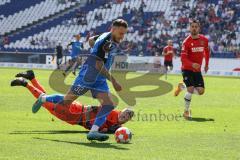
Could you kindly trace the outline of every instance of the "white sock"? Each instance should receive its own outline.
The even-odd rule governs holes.
[[[94,125],[93,125],[90,131],[91,132],[93,132],[98,131],[99,127],[100,126]]]
[[[46,101],[46,95],[41,97],[41,100],[44,104]]]
[[[194,94],[199,95],[199,93],[197,89],[195,87],[193,93]]]
[[[189,111],[190,109],[190,105],[192,94],[193,93],[186,92],[186,93],[184,97],[185,103],[185,111]]]

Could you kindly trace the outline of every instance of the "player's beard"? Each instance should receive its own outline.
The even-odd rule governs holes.
[[[197,37],[199,33],[200,32],[194,31],[192,31],[191,34],[192,37]]]

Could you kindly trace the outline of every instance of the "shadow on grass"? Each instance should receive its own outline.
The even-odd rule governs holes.
[[[188,121],[201,122],[202,122],[213,121],[211,122],[216,121],[212,118],[206,118],[194,117],[190,118],[192,119],[188,119]]]
[[[84,134],[88,133],[88,131],[84,131],[68,130],[52,130],[40,131],[37,130],[33,131],[14,131],[8,134],[81,134],[85,133]]]
[[[48,139],[36,137],[33,137],[33,139],[39,140],[50,141],[60,143],[66,143],[70,144],[79,145],[90,147],[99,148],[110,148],[122,150],[129,150],[128,148],[124,148],[119,146],[114,145],[110,143],[104,142],[98,143],[94,141],[88,142],[90,143],[86,142],[76,142],[68,141],[53,139]]]

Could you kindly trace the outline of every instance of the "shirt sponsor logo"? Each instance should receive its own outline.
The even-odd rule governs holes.
[[[191,48],[192,52],[203,52],[204,51],[204,47],[193,47],[195,48]]]

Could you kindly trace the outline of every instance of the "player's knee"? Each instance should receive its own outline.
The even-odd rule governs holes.
[[[187,90],[189,93],[193,93],[194,91],[194,87],[188,87]]]
[[[102,105],[114,105],[114,103],[111,97],[108,93],[101,93],[97,94],[96,98],[98,98],[98,99]]]
[[[103,101],[102,104],[103,105],[109,105],[114,106],[114,102],[111,100],[105,100],[107,101]]]
[[[63,101],[63,105],[68,105],[72,103],[75,99],[74,97],[66,96],[65,96]]]
[[[205,91],[204,89],[199,89],[198,91],[199,95],[203,95]]]
[[[70,100],[65,100],[64,98],[63,105],[68,105],[72,103],[74,101]]]
[[[105,97],[107,98],[103,98],[102,101],[102,105],[110,105],[114,106],[114,103],[110,97]]]

